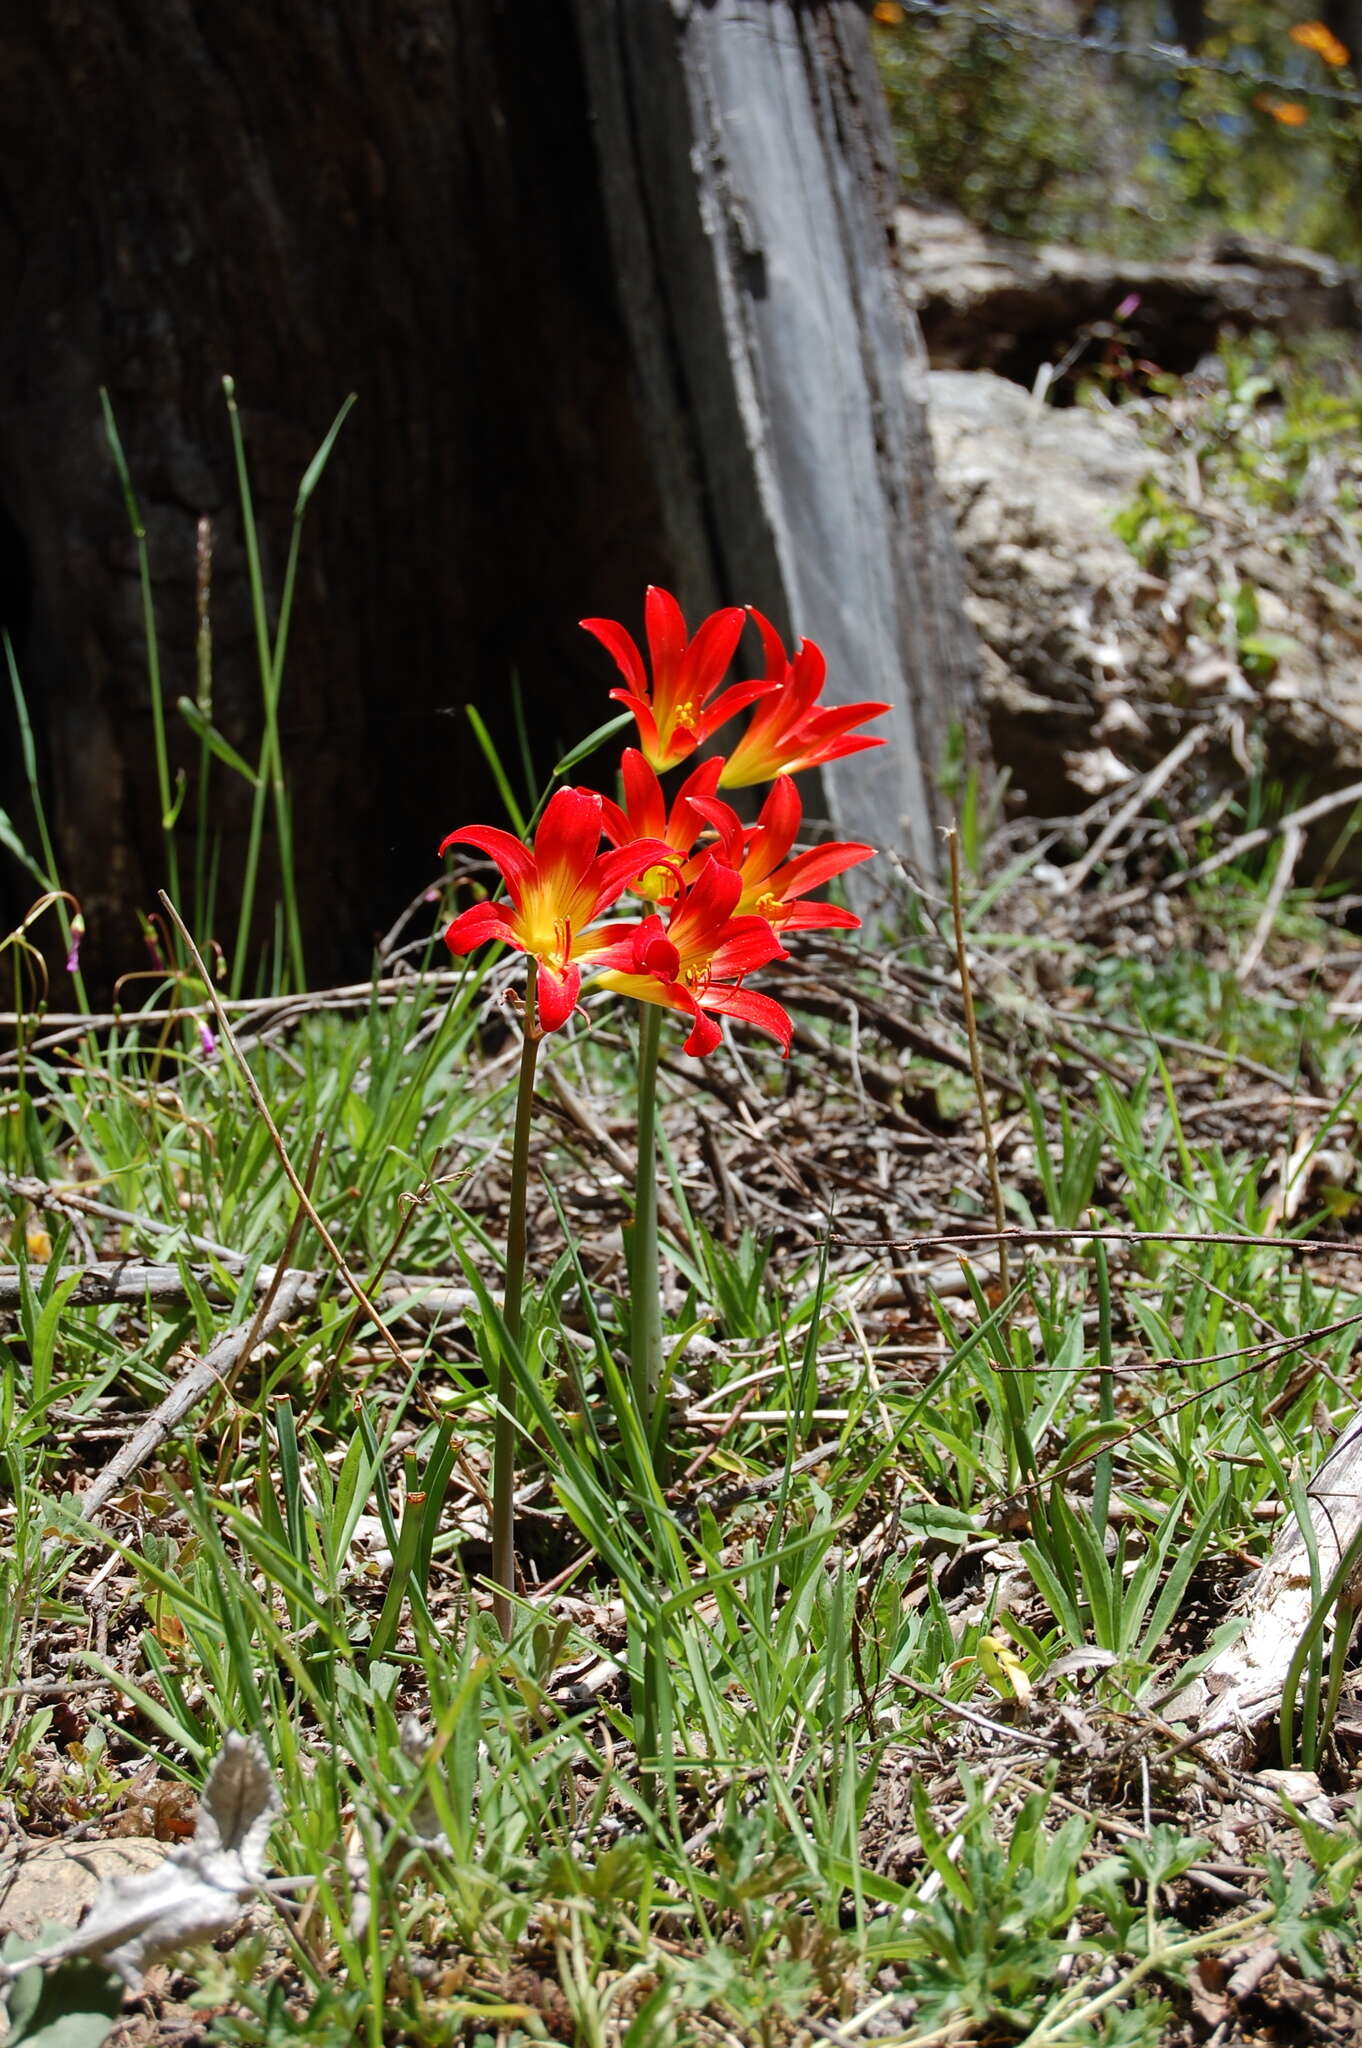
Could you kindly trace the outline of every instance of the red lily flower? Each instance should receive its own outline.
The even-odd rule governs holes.
[[[714,703],[705,708],[729,666],[746,620],[742,608],[730,607],[711,614],[688,642],[684,618],[674,598],[666,591],[650,585],[645,598],[645,625],[652,671],[651,693],[641,653],[631,635],[618,622],[590,617],[579,622],[611,653],[628,687],[610,692],[612,700],[625,704],[636,718],[642,751],[653,768],[662,773],[678,764],[739,710],[777,686],[771,678],[743,682],[724,689]]]
[[[621,770],[625,799],[624,809],[605,798],[603,805],[603,829],[613,845],[623,846],[643,837],[661,840],[674,850],[673,865],[651,869],[636,877],[634,891],[654,901],[675,896],[679,868],[692,851],[707,822],[693,804],[694,798],[714,796],[723,764],[721,757],[707,758],[686,779],[669,808],[658,777],[639,750],[630,747],[622,755]]]
[[[510,902],[482,902],[456,917],[445,931],[446,942],[454,954],[464,954],[493,939],[533,957],[538,963],[536,986],[538,1028],[543,1034],[560,1029],[577,1005],[581,980],[580,960],[590,956],[600,935],[587,929],[643,870],[676,858],[665,841],[640,839],[601,855],[603,799],[594,791],[563,787],[548,802],[537,829],[532,851],[508,831],[472,825],[454,831],[440,844],[440,854],[453,844],[470,844],[491,855],[505,882]]]
[[[866,719],[887,712],[889,704],[876,702],[820,707],[817,702],[826,674],[826,660],[816,642],[804,640],[792,661],[770,623],[754,608],[751,614],[763,641],[767,684],[776,686],[760,705],[724,767],[719,787],[738,788],[770,780],[782,772],[791,774],[885,743],[883,738],[854,733],[852,729]]]
[[[712,1013],[734,1016],[772,1034],[788,1057],[793,1028],[789,1015],[775,1000],[740,986],[743,975],[788,955],[765,918],[732,914],[742,889],[741,877],[711,855],[672,909],[666,923],[655,913],[634,926],[616,928],[615,942],[596,956],[594,965],[603,986],[623,995],[678,1010],[693,1021],[684,1051],[703,1057],[720,1043],[720,1031]]]
[[[761,810],[755,827],[745,825],[730,806],[717,799],[697,798],[693,807],[718,831],[718,856],[739,874],[743,887],[734,913],[761,916],[777,931],[859,927],[861,920],[849,910],[834,904],[799,900],[835,876],[873,856],[875,848],[858,842],[829,842],[787,861],[802,819],[802,804],[792,779],[783,775],[776,781]]]

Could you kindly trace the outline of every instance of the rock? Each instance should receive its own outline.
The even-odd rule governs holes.
[[[1194,718],[1208,727],[1197,769],[1204,797],[1241,780],[1250,764],[1311,797],[1350,784],[1362,773],[1362,599],[1322,575],[1318,556],[1298,543],[1308,516],[1260,532],[1229,507],[1204,506],[1204,538],[1172,555],[1167,579],[1144,570],[1112,528],[1150,475],[1177,497],[1181,479],[1117,409],[1047,408],[1018,385],[988,371],[945,371],[929,375],[930,410],[940,483],[954,515],[968,591],[968,608],[981,641],[983,697],[995,761],[1012,774],[1012,795],[1037,815],[1062,815],[1087,807],[1095,754],[1111,787],[1114,760],[1138,774],[1160,762]],[[1238,580],[1257,594],[1257,635],[1270,635],[1275,658],[1249,674],[1231,615],[1219,605]],[[1326,822],[1331,844],[1342,817]]]
[[[1222,332],[1264,330],[1288,337],[1328,330],[1362,332],[1362,279],[1324,256],[1257,238],[1229,234],[1181,256],[1146,263],[1065,247],[1035,246],[985,234],[951,210],[902,207],[895,221],[908,303],[920,319],[932,366],[995,370],[1030,387],[1042,366],[1060,363],[1086,328],[1098,329],[1084,353],[1088,361],[1115,328],[1116,310],[1131,300],[1139,301],[1120,321],[1121,336],[1165,369],[1186,374],[1215,346]]]
[[[1040,406],[1021,387],[987,371],[937,371],[929,376],[930,412],[940,483],[955,516],[967,587],[967,606],[982,643],[984,701],[995,761],[1012,772],[1015,792],[1039,815],[1069,812],[1087,800],[1064,759],[1092,753],[1105,741],[1128,759],[1127,746],[1138,730],[1094,732],[1110,708],[1130,698],[1132,675],[1167,665],[1153,601],[1164,588],[1144,573],[1112,529],[1112,520],[1158,462],[1132,425],[1118,416]]]
[[[44,1926],[75,1927],[106,1878],[142,1873],[157,1868],[172,1845],[140,1836],[116,1839],[72,1842],[32,1840],[7,1850],[0,1860],[0,1931],[16,1933],[28,1941],[36,1937]]]

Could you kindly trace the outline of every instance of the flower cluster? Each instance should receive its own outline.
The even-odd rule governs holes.
[[[889,706],[873,702],[833,707],[819,704],[827,666],[817,645],[805,640],[791,659],[770,622],[752,611],[763,652],[763,674],[722,687],[748,616],[740,607],[715,611],[690,638],[672,595],[650,587],[644,608],[649,660],[619,623],[595,618],[581,621],[613,657],[626,686],[611,693],[635,718],[640,746],[625,750],[620,769],[622,804],[583,788],[562,788],[548,801],[530,846],[501,829],[471,825],[450,833],[439,848],[466,843],[489,855],[503,879],[506,901],[480,902],[454,919],[444,936],[456,955],[495,939],[535,960],[535,1028],[542,1034],[560,1029],[579,1004],[584,975],[608,990],[678,1011],[690,1022],[685,1051],[704,1056],[720,1042],[719,1016],[735,1017],[770,1033],[788,1055],[792,1023],[778,1002],[744,986],[747,975],[786,955],[784,932],[858,925],[851,911],[810,898],[810,892],[873,854],[870,845],[840,841],[793,853],[803,814],[793,774],[884,742],[857,729]],[[729,719],[750,706],[753,716],[731,754],[701,760],[669,800],[658,777],[683,763]],[[767,782],[773,785],[754,824],[744,822],[718,792]],[[627,894],[639,899],[641,913],[627,921],[608,918]]]

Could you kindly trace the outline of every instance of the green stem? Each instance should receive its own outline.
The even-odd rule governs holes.
[[[645,1002],[641,1007],[638,1068],[637,1156],[631,1272],[632,1385],[640,1423],[649,1443],[653,1442],[656,1410],[662,1375],[662,1310],[657,1218],[657,1074],[663,1013],[661,1006]]]
[[[175,840],[175,824],[179,810],[170,769],[157,630],[150,567],[147,529],[143,522],[107,389],[101,387],[100,396],[106,430],[136,548],[146,648],[154,753],[161,810],[161,825],[169,891],[177,901],[179,893],[178,857]]]
[[[527,1245],[527,1208],[530,1146],[535,1074],[539,1043],[537,1028],[535,967],[531,961],[523,1019],[523,1036],[514,1131],[505,1274],[503,1318],[509,1344],[519,1349],[522,1330],[522,1304]],[[494,1617],[505,1638],[511,1634],[511,1598],[515,1584],[514,1502],[517,1424],[515,1374],[510,1356],[504,1349],[499,1361],[493,1451],[492,1573]]]

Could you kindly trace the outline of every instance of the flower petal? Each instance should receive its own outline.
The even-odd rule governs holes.
[[[561,1028],[577,1007],[582,975],[579,967],[571,964],[559,974],[540,962],[536,980],[537,1020],[540,1033],[548,1034]]]
[[[592,919],[613,905],[628,884],[654,867],[665,867],[674,873],[679,865],[676,851],[662,839],[631,839],[623,845],[603,855],[596,861],[591,880],[594,893],[590,908],[585,911],[582,922]]]
[[[770,877],[770,886],[786,901],[804,894],[844,871],[873,857],[876,849],[866,844],[849,842],[829,842],[798,856]]]
[[[663,837],[666,829],[666,802],[656,773],[639,749],[627,748],[621,757],[620,770],[626,809],[635,836]]]
[[[556,791],[545,808],[535,835],[534,856],[540,884],[548,900],[566,908],[595,859],[602,834],[602,797],[594,791],[568,786]]]
[[[668,933],[683,953],[699,950],[708,951],[719,931],[729,920],[742,892],[742,881],[738,873],[711,854],[705,858],[694,881],[672,917]]]
[[[692,1005],[693,1027],[683,1047],[685,1053],[694,1057],[704,1057],[717,1048],[721,1040],[720,1027],[698,1007]]]
[[[708,738],[738,712],[756,700],[768,698],[777,692],[780,686],[760,678],[735,683],[722,691],[714,703],[696,721],[697,740],[703,741]]]
[[[442,842],[439,850],[441,854],[452,844],[471,844],[490,856],[499,870],[515,904],[519,907],[525,887],[536,878],[536,860],[522,842],[506,831],[493,827],[467,826],[450,833]]]
[[[686,693],[698,706],[703,705],[718,685],[731,662],[747,617],[741,607],[730,607],[714,612],[702,622],[691,641],[685,659]]]
[[[718,988],[711,986],[705,993],[703,1000],[706,1009],[737,1018],[769,1033],[780,1043],[783,1056],[788,1057],[793,1033],[793,1023],[787,1012],[771,998],[746,988]]]
[[[747,829],[733,808],[716,797],[697,797],[691,800],[693,808],[717,834],[717,855],[726,864],[736,870],[741,869],[744,841]]]
[[[762,643],[766,678],[776,682],[784,682],[789,663],[783,642],[773,626],[755,607],[749,607],[749,616],[757,627]]]
[[[709,961],[709,971],[716,981],[735,980],[775,960],[789,957],[776,932],[766,917],[754,913],[735,918],[725,927],[720,942],[715,948]]]
[[[807,901],[801,900],[784,904],[772,914],[773,927],[781,934],[792,931],[826,929],[858,929],[861,924],[861,918],[841,906],[821,901]]]
[[[645,628],[652,668],[654,703],[660,697],[669,698],[675,686],[677,672],[686,648],[686,631],[683,614],[671,593],[657,586],[648,586],[645,596]],[[659,707],[664,718],[666,707]]]
[[[609,692],[610,700],[625,705],[635,718],[642,750],[649,761],[656,765],[661,750],[658,728],[652,709],[646,698],[616,689]]]
[[[599,618],[588,618],[580,621],[580,626],[594,636],[613,657],[633,696],[646,700],[648,686],[646,673],[640,652],[633,638],[622,625],[615,621]]]
[[[485,943],[496,941],[508,944],[518,950],[525,950],[513,927],[514,911],[505,903],[482,902],[473,906],[454,919],[446,929],[445,942],[455,955],[465,954]]]

